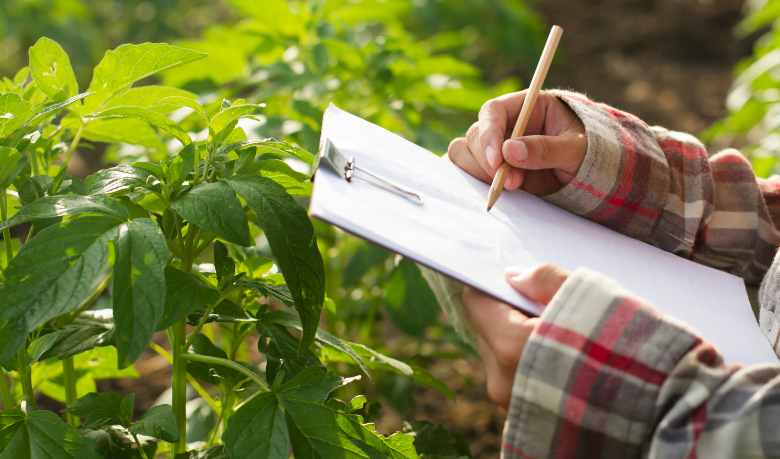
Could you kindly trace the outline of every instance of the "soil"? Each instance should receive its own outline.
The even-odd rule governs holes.
[[[742,16],[742,2],[738,0],[547,0],[538,2],[537,8],[550,24],[559,24],[565,31],[559,49],[557,64],[550,70],[545,87],[568,88],[637,115],[648,123],[697,134],[725,114],[724,101],[731,84],[733,65],[751,52],[753,37],[737,40],[733,31]],[[442,423],[450,432],[459,431],[466,435],[474,458],[493,458],[499,455],[504,418],[487,396],[482,365],[477,358],[468,356],[455,359],[434,361],[428,369],[453,389],[457,399],[456,404],[432,389],[419,389],[415,407],[403,416],[385,405],[377,428],[385,434],[399,429],[404,418]],[[97,382],[100,391],[114,390],[123,393],[136,392],[138,413],[148,408],[161,393],[171,385],[171,369],[165,359],[149,350],[135,365],[141,375],[140,380],[109,380]],[[44,408],[60,410],[63,406],[42,396],[39,402]],[[72,162],[73,166],[90,164],[92,157]],[[382,332],[397,336],[401,332],[388,328]],[[160,344],[167,342],[163,334],[155,339]],[[524,81],[529,81],[528,75],[521,75]]]

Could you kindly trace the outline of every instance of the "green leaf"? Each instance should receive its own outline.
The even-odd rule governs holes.
[[[113,315],[111,310],[89,311],[82,312],[71,324],[62,326],[58,331],[57,339],[53,345],[41,358],[45,359],[54,356],[63,359],[82,353],[97,347],[113,345],[113,341],[115,330],[113,326]]]
[[[167,170],[166,177],[168,184],[174,187],[180,186],[187,178],[189,174],[193,171],[195,164],[196,145],[194,142],[187,145],[175,156],[166,161]]]
[[[317,366],[312,366],[304,370],[291,380],[275,390],[278,396],[282,398],[302,399],[319,403],[324,403],[330,393],[339,388],[359,378],[344,378],[332,372],[328,372]]]
[[[191,62],[197,61],[205,58],[206,54],[162,43],[146,43],[141,45],[125,44],[113,50],[107,52],[94,71],[94,75],[89,90],[97,93],[85,103],[86,113],[94,112],[105,101],[118,92],[129,87],[132,83],[162,70],[171,68]]]
[[[439,310],[439,306],[435,296],[427,282],[422,276],[418,266],[408,260],[402,259],[392,273],[390,279],[383,285],[387,292],[386,299],[386,309],[392,321],[403,331],[412,336],[422,336],[426,328],[436,323]]]
[[[412,366],[414,373],[413,377],[414,381],[432,388],[438,391],[453,401],[455,401],[455,395],[449,387],[443,382],[434,376],[427,370],[423,368],[415,366]]]
[[[66,215],[76,215],[85,214],[102,215],[121,220],[129,220],[130,216],[128,212],[120,203],[113,199],[102,195],[94,196],[64,195],[58,196],[43,197],[20,208],[16,214],[4,222],[0,222],[0,231],[30,220],[60,217]]]
[[[197,96],[188,91],[182,89],[164,86],[150,85],[136,88],[132,88],[113,97],[104,103],[101,108],[105,109],[122,106],[131,106],[147,108],[159,113],[168,113],[176,109],[178,105],[167,101],[163,102],[161,99],[170,97],[181,98],[191,100]]]
[[[102,430],[85,429],[82,431],[85,437],[95,440],[96,444],[95,451],[105,459],[141,459],[135,445],[135,441],[128,431],[120,427],[110,427]],[[140,437],[139,440],[145,453],[147,458],[156,458],[157,448],[158,444],[156,440],[150,437]]]
[[[314,353],[307,348],[300,352],[300,343],[284,326],[271,322],[267,324],[257,321],[257,331],[260,336],[258,342],[258,350],[267,356],[266,378],[269,383],[273,383],[275,377],[280,370],[284,371],[284,382],[288,382],[306,368],[314,366],[325,368]]]
[[[228,388],[232,388],[247,379],[244,374],[229,367],[201,362],[192,361],[187,364],[187,371],[193,376],[205,382],[215,385],[220,384],[223,379]],[[193,342],[192,349],[194,353],[223,359],[227,359],[227,355],[225,351],[213,344],[211,340],[204,335],[200,334],[195,337]],[[245,366],[252,371],[256,368],[251,364],[240,362],[236,362]]]
[[[111,143],[116,142],[120,142],[147,147],[155,150],[164,151],[166,148],[157,136],[156,132],[145,122],[140,120],[129,118],[102,118],[96,119],[92,118],[88,123],[83,132],[83,138],[90,141]],[[63,120],[62,126],[73,129],[77,129],[82,125],[77,122]]]
[[[413,379],[414,373],[413,367],[403,362],[384,355],[366,346],[356,343],[346,342],[369,368],[389,371],[409,377]],[[331,348],[323,348],[321,352],[321,359],[325,362],[342,362],[349,363],[355,359],[339,347],[333,347]]]
[[[257,111],[257,109],[265,106],[265,104],[255,105],[244,105],[234,106],[221,111],[210,121],[209,128],[208,145],[212,150],[222,144],[235,127],[238,119],[244,116],[249,115]]]
[[[223,182],[200,184],[188,193],[171,203],[172,208],[185,219],[197,225],[203,229],[229,242],[243,246],[251,246],[253,242],[250,235],[246,215],[240,202],[228,185]]]
[[[27,163],[27,158],[21,154],[15,149],[0,146],[0,192],[6,190],[12,183],[23,169]]]
[[[224,288],[223,282],[227,280],[232,280],[235,275],[235,262],[228,254],[227,247],[219,241],[215,241],[213,250],[214,256],[214,262],[217,280],[217,284],[220,289]]]
[[[253,146],[257,147],[259,153],[272,153],[289,155],[301,160],[307,164],[311,165],[315,156],[307,151],[292,145],[287,142],[280,142],[272,138],[260,140],[244,140],[228,144],[218,148],[217,153],[228,153],[235,150]]]
[[[24,100],[16,93],[7,93],[0,96],[0,114],[11,114],[12,118],[0,118],[0,140],[12,133],[26,122],[32,110],[32,106],[28,101]]]
[[[156,405],[148,410],[143,416],[130,427],[130,432],[151,437],[171,443],[178,443],[180,440],[176,418],[173,412],[171,405]]]
[[[32,76],[39,90],[55,101],[63,101],[78,94],[78,85],[68,56],[57,42],[43,36],[29,50],[29,59]]]
[[[245,174],[254,174],[271,179],[283,186],[288,193],[293,196],[310,196],[312,191],[313,184],[309,180],[309,176],[293,170],[288,164],[280,160],[272,159],[256,161],[236,173]]]
[[[196,276],[171,266],[165,266],[165,273],[166,295],[165,305],[161,320],[157,326],[158,331],[165,330],[183,318],[193,313],[202,307],[217,301],[219,297],[219,293],[205,284]]]
[[[283,187],[272,180],[264,177],[244,175],[229,178],[228,182],[234,191],[244,199],[257,216],[257,223],[266,235],[273,254],[290,290],[303,326],[303,335],[299,351],[304,352],[314,340],[324,299],[324,290],[325,278],[323,261],[317,245],[313,227],[306,211],[285,191]]]
[[[222,435],[223,442],[230,457],[249,459],[289,459],[289,438],[284,413],[278,403],[275,394],[271,392],[266,392],[254,397],[238,409],[228,420],[227,428]]]
[[[262,296],[266,298],[270,298],[288,307],[294,307],[295,305],[291,292],[285,285],[276,285],[268,284],[261,282],[240,278],[235,281],[235,284],[250,289]]]
[[[47,334],[31,343],[27,348],[22,362],[20,363],[17,356],[14,356],[2,364],[3,368],[7,371],[19,371],[30,367],[39,361],[40,357],[54,344],[58,337],[59,332],[52,332],[54,333]]]
[[[342,340],[322,329],[318,329],[315,337],[317,342],[335,348],[349,356],[361,369],[370,379],[373,379],[371,374],[362,357],[352,348],[348,342]],[[264,324],[277,323],[286,327],[294,329],[298,331],[302,331],[302,326],[300,320],[293,315],[285,311],[278,310],[263,314],[258,317]],[[410,368],[409,377],[413,373]],[[372,360],[375,358],[372,354],[370,357]]]
[[[403,432],[414,437],[414,446],[422,458],[427,459],[471,459],[471,454],[464,437],[459,432],[452,436],[440,425],[435,425],[428,421],[415,421],[404,425]]]
[[[84,424],[85,428],[115,425],[121,425],[126,428],[131,425],[135,403],[135,394],[130,394],[124,397],[120,394],[115,392],[106,392],[102,393],[89,393],[75,401],[64,410],[78,417],[86,417]]]
[[[37,114],[27,121],[24,124],[16,133],[11,141],[10,145],[17,145],[21,138],[26,135],[38,125],[45,120],[58,114],[64,108],[92,94],[88,92],[77,95],[61,102],[55,103],[47,106]]]
[[[190,144],[193,141],[184,129],[166,116],[144,107],[113,107],[87,116],[94,118],[116,117],[125,118],[132,118],[144,121],[157,127],[169,133],[184,145]]]
[[[153,173],[146,169],[133,166],[118,166],[101,170],[95,174],[88,176],[85,182],[87,194],[90,195],[102,195],[100,194],[113,195],[134,191],[138,188],[154,190],[158,190],[160,186],[153,184],[156,178]]]
[[[369,270],[386,260],[391,254],[386,250],[373,244],[367,242],[361,244],[349,259],[349,263],[344,270],[343,275],[343,283],[345,287],[356,286]]]
[[[114,324],[116,328],[115,341],[119,359],[119,367],[123,368],[137,359],[148,346],[164,311],[166,298],[166,290],[164,270],[170,255],[164,235],[153,220],[145,218],[139,218],[123,225],[113,241],[115,253],[113,295]]]
[[[83,437],[76,428],[67,424],[56,414],[50,411],[36,411],[26,414],[20,409],[0,411],[0,459],[102,459],[93,449],[95,444],[93,440]]]
[[[210,118],[208,114],[202,105],[192,98],[185,97],[181,96],[169,96],[163,98],[159,100],[159,103],[173,104],[172,105],[188,107],[192,109],[198,114],[203,117],[208,124],[210,122]]]
[[[173,459],[230,459],[230,457],[226,451],[224,446],[220,445],[200,450],[191,450],[184,453],[177,454]]]

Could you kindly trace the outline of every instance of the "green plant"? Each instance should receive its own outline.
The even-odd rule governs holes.
[[[325,269],[312,222],[296,199],[312,192],[306,177],[278,159],[288,157],[311,165],[312,154],[287,142],[270,139],[249,141],[237,121],[257,114],[264,105],[225,100],[209,111],[187,91],[161,86],[133,86],[152,74],[206,58],[206,54],[166,44],[123,45],[107,53],[95,69],[88,91],[80,94],[68,57],[56,42],[43,37],[30,50],[30,67],[19,72],[0,96],[0,186],[4,251],[0,305],[0,359],[7,374],[0,383],[4,411],[0,412],[0,458],[150,457],[170,451],[170,457],[288,458],[290,447],[296,457],[417,457],[412,436],[399,432],[385,438],[363,418],[372,414],[363,395],[341,402],[331,393],[360,377],[342,377],[328,370],[323,362],[351,360],[370,379],[372,369],[392,372],[447,392],[446,387],[425,371],[381,354],[361,344],[344,341],[318,327],[325,296]],[[173,365],[172,405],[156,405],[133,423],[135,397],[84,390],[83,379],[127,375],[131,365],[149,346]],[[102,170],[82,181],[66,175],[73,150],[83,141],[135,143],[165,156],[158,161],[139,161]],[[205,449],[187,453],[187,383],[218,417],[201,440]],[[208,127],[208,138],[197,142],[181,125],[164,115],[179,107],[189,107]],[[50,411],[36,411],[35,386],[65,400],[68,424]],[[264,373],[247,360],[247,338],[254,333],[267,362]],[[168,157],[157,133],[175,138],[177,154]],[[11,238],[11,228],[31,224],[23,244]],[[152,339],[157,331],[164,331],[170,345],[170,353]],[[255,241],[266,241],[273,259],[260,256]],[[110,308],[97,309],[103,290],[110,289]],[[84,358],[101,361],[100,367],[82,365]],[[420,436],[441,440],[439,433]],[[10,211],[14,199],[23,206]],[[463,456],[463,445],[452,446]]]

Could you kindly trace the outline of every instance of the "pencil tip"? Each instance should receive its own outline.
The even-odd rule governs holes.
[[[487,208],[487,212],[491,212],[490,211],[492,207],[490,206],[488,207]]]

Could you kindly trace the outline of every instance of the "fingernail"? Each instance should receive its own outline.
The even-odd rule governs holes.
[[[515,161],[520,162],[525,161],[528,157],[528,152],[527,148],[525,144],[522,140],[511,140],[507,142],[507,149],[509,153]]]
[[[511,266],[506,268],[504,272],[506,280],[507,279],[508,279],[516,277],[521,276],[524,274],[525,270],[522,268],[514,266]]]
[[[497,164],[498,160],[498,156],[499,156],[494,146],[493,145],[489,145],[485,150],[486,157],[487,159],[489,164],[494,167],[496,167],[500,164]]]

